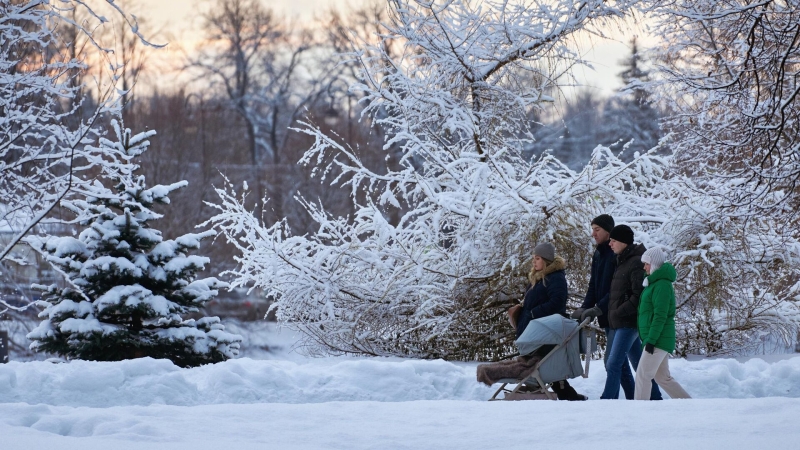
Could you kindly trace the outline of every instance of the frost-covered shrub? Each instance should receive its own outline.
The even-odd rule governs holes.
[[[351,55],[364,70],[360,83],[350,89],[362,95],[366,114],[389,135],[386,148],[402,156],[397,168],[382,174],[371,171],[359,160],[357,152],[310,124],[301,130],[317,140],[301,162],[315,165],[323,178],[335,166],[342,175],[338,180],[352,189],[354,198],[368,198],[352,218],[330,217],[322,205],[303,202],[320,230],[308,236],[293,236],[282,222],[266,228],[244,208],[242,199],[229,188],[218,191],[224,201],[214,222],[242,252],[236,285],[260,285],[276,300],[278,319],[304,331],[310,353],[357,353],[457,359],[498,358],[508,353],[512,332],[503,313],[524,291],[532,247],[540,240],[558,240],[559,251],[570,254],[571,282],[585,278],[585,265],[590,255],[588,223],[599,211],[586,192],[579,194],[571,187],[573,172],[549,156],[527,161],[521,151],[531,140],[532,111],[553,100],[544,93],[580,56],[565,44],[574,33],[621,14],[617,7],[598,0],[582,4],[565,1],[537,7],[521,2],[483,2],[457,1],[440,4],[417,1],[392,1],[392,19],[383,37],[406,46],[403,52],[390,55],[382,44]]]
[[[79,223],[85,227],[77,237],[31,237],[27,241],[37,249],[54,268],[66,277],[67,286],[38,286],[43,292],[41,324],[28,334],[32,349],[78,359],[109,361],[143,357],[166,358],[181,366],[192,366],[221,361],[237,355],[241,337],[225,332],[218,317],[184,320],[181,315],[196,311],[228,285],[214,278],[196,279],[196,274],[209,262],[209,258],[189,254],[200,247],[200,240],[215,234],[211,231],[184,235],[172,240],[164,240],[158,230],[151,228],[150,223],[162,216],[150,209],[156,204],[169,204],[169,192],[184,186],[186,182],[146,187],[144,177],[133,174],[136,168],[129,160],[144,151],[153,132],[134,135],[114,122],[117,142],[101,139],[106,154],[114,157],[120,170],[101,174],[115,185],[110,190],[97,181],[85,194],[85,200],[65,203],[66,207],[77,214]]]
[[[702,185],[673,168],[674,155],[666,155],[663,146],[624,159],[599,145],[586,166],[575,172],[539,148],[540,156],[530,161],[521,155],[529,142],[529,112],[548,102],[542,91],[555,81],[543,68],[543,61],[568,64],[577,58],[564,43],[572,33],[622,13],[607,2],[552,2],[538,9],[518,2],[484,2],[454,1],[443,4],[398,0],[384,37],[406,44],[399,56],[389,55],[378,46],[353,55],[364,68],[361,82],[350,88],[364,95],[365,112],[388,136],[386,147],[403,155],[397,167],[381,174],[368,169],[353,149],[309,123],[302,131],[316,140],[301,162],[314,165],[323,177],[335,167],[343,174],[332,182],[352,189],[356,213],[353,217],[333,217],[322,206],[300,199],[319,228],[315,233],[295,237],[283,221],[265,227],[230,185],[220,190],[219,214],[210,220],[241,253],[232,285],[261,287],[275,301],[277,320],[304,333],[306,349],[310,354],[353,353],[455,359],[499,359],[512,355],[514,331],[507,323],[505,311],[522,297],[534,244],[550,240],[565,258],[573,306],[586,292],[591,254],[590,222],[598,213],[611,213],[618,223],[629,224],[646,246],[663,245],[678,269],[679,352],[708,353],[743,351],[758,335],[795,329],[800,321],[797,292],[800,248],[796,234],[781,233],[774,219],[765,217],[736,221],[721,211],[724,197],[707,195]],[[360,194],[367,200],[355,205]]]
[[[674,133],[675,165],[683,173],[690,175],[695,188],[696,222],[681,221],[677,226],[691,232],[675,237],[687,275],[678,313],[679,351],[716,353],[752,349],[766,339],[778,339],[790,344],[797,326],[798,282],[798,184],[800,180],[798,119],[800,110],[797,61],[800,54],[797,23],[800,18],[800,3],[793,1],[742,2],[723,0],[680,0],[676,2],[642,2],[653,18],[652,29],[662,43],[652,50],[658,62],[659,75],[650,87],[670,112],[662,122],[664,129]]]

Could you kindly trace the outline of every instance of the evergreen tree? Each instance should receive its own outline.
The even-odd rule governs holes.
[[[628,161],[632,158],[635,152],[644,152],[656,146],[660,138],[659,122],[660,113],[653,105],[649,95],[644,86],[649,80],[649,72],[643,68],[644,60],[641,54],[635,36],[631,42],[631,54],[621,62],[624,69],[619,75],[624,85],[621,91],[606,103],[603,113],[602,126],[599,131],[599,142],[618,152],[627,148],[621,159]]]
[[[113,122],[117,142],[101,139],[100,144],[110,157],[102,166],[101,178],[114,184],[110,190],[97,181],[84,193],[85,200],[69,202],[63,205],[77,214],[77,222],[86,227],[78,237],[33,237],[27,240],[66,278],[67,286],[36,286],[44,292],[41,305],[46,307],[40,315],[45,320],[27,336],[33,341],[31,348],[38,351],[55,353],[70,358],[104,361],[111,361],[142,357],[166,358],[183,367],[222,361],[237,355],[242,337],[225,332],[218,317],[183,320],[182,314],[195,312],[218,293],[217,289],[227,285],[214,278],[196,279],[196,274],[209,262],[209,258],[188,254],[198,248],[202,239],[214,235],[213,231],[184,235],[173,240],[164,240],[158,230],[151,228],[150,222],[163,217],[151,209],[155,204],[169,204],[169,192],[187,185],[185,181],[166,186],[160,185],[147,188],[143,176],[134,174],[137,168],[130,160],[147,149],[152,132],[132,136],[130,130]]]
[[[593,151],[599,142],[598,131],[601,127],[602,118],[601,113],[603,99],[598,98],[591,90],[581,89],[574,98],[567,102],[562,121],[548,125],[549,132],[540,132],[537,136],[538,144],[541,149],[552,149],[552,154],[567,166],[574,170],[580,170],[590,159]]]
[[[639,51],[639,47],[637,43],[637,38],[634,36],[631,41],[631,54],[625,59],[621,63],[625,69],[619,75],[623,82],[625,87],[622,89],[628,89],[633,95],[632,99],[636,105],[646,105],[649,101],[649,95],[641,84],[650,81],[649,72],[643,68],[643,58]]]

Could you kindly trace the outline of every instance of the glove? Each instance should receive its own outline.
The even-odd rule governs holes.
[[[645,351],[650,354],[652,355],[654,353],[654,349],[655,349],[654,345],[650,343],[647,343],[645,346]]]
[[[577,308],[572,312],[570,316],[572,319],[576,319],[576,320],[581,318],[585,310],[584,308]]]
[[[522,310],[522,305],[515,305],[509,309],[507,313],[510,325],[515,328],[516,328],[519,315]]]
[[[600,306],[595,306],[593,307],[588,309],[584,311],[580,318],[581,322],[588,318],[594,319],[594,318],[602,315],[602,310],[598,307]]]

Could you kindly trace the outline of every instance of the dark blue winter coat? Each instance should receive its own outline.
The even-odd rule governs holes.
[[[547,265],[539,279],[532,286],[528,286],[524,297],[523,308],[517,320],[516,335],[518,339],[531,320],[556,314],[560,314],[566,317],[566,307],[568,295],[568,288],[565,273],[565,264],[563,258],[557,257],[553,262]]]
[[[608,242],[598,244],[592,258],[591,272],[588,290],[581,308],[588,309],[598,305],[603,313],[598,319],[600,327],[605,328],[609,328],[608,313],[609,298],[611,283],[616,267],[616,257]]]

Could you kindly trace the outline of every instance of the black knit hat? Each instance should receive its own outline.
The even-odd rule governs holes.
[[[618,225],[611,230],[610,234],[610,238],[622,243],[624,243],[631,246],[634,242],[634,232],[629,226],[625,225]]]
[[[615,223],[613,217],[607,214],[602,214],[592,219],[591,225],[596,225],[610,233],[614,227]]]

